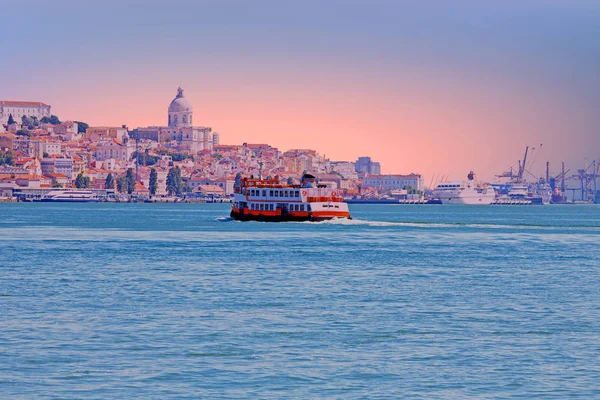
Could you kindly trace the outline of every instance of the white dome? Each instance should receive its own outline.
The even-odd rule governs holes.
[[[168,111],[171,112],[189,112],[193,111],[193,107],[183,95],[183,89],[178,87],[178,93],[175,99],[173,99],[169,106]]]
[[[170,104],[168,110],[170,112],[184,112],[193,111],[192,106],[188,101],[188,100],[182,97],[180,98],[175,98]]]

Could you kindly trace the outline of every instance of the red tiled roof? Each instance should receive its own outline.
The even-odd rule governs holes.
[[[0,101],[1,106],[22,107],[33,107],[37,106],[40,107],[44,106],[47,107],[50,105],[40,102],[39,102],[17,101]]]

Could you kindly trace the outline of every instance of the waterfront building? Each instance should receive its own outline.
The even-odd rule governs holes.
[[[126,162],[130,160],[135,151],[135,143],[132,141],[126,140],[125,143],[119,143],[114,139],[106,140],[101,142],[97,145],[95,154],[96,160],[101,161],[112,159]]]
[[[362,172],[367,174],[376,175],[381,175],[381,167],[379,162],[372,161],[371,157],[359,157],[355,164],[355,168],[356,172]]]
[[[35,117],[38,119],[51,116],[51,106],[41,102],[17,101],[1,101],[0,102],[0,126],[8,123],[10,114],[16,122],[20,123],[23,116],[31,117]]]
[[[388,191],[412,188],[419,191],[424,191],[424,184],[422,175],[412,173],[408,175],[367,175],[363,180],[363,187],[370,187],[378,189],[380,191]]]
[[[71,181],[74,177],[74,160],[69,157],[64,157],[56,158],[52,157],[42,158],[41,165],[42,175],[50,176],[56,178],[55,174],[64,176]]]

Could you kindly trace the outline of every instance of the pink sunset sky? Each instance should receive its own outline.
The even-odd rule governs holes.
[[[14,35],[4,49],[13,56],[0,67],[9,79],[0,81],[0,97],[6,100],[27,100],[48,102],[60,118],[85,121],[91,125],[125,125],[132,127],[167,124],[167,108],[181,83],[194,108],[194,123],[212,127],[226,144],[268,143],[284,151],[293,148],[313,148],[335,161],[351,160],[367,155],[380,162],[384,173],[424,173],[427,185],[436,174],[462,179],[471,168],[486,180],[518,163],[526,145],[534,147],[530,172],[541,177],[547,159],[556,175],[561,160],[575,169],[600,156],[599,122],[600,6],[584,1],[509,1],[493,6],[467,0],[441,6],[436,2],[397,1],[265,2],[197,2],[121,1],[90,5],[72,1],[56,1],[52,6],[40,1],[28,1],[7,7],[12,15],[28,15],[33,27]],[[13,32],[24,23],[11,18],[8,31]]]

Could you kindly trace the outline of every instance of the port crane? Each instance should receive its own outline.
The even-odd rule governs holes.
[[[573,199],[574,197],[575,191],[581,190],[581,201],[586,201],[591,200],[593,201],[598,192],[597,189],[597,179],[599,172],[600,163],[594,160],[584,169],[578,169],[576,174],[574,174],[569,178],[577,180],[580,182],[580,188],[571,188],[567,189],[573,191]]]

